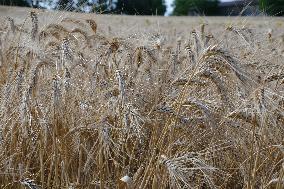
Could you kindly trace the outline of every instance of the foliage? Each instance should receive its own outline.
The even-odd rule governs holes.
[[[118,13],[128,14],[133,15],[164,15],[164,14],[166,10],[166,6],[164,0],[143,0],[145,1],[137,0],[118,0],[116,4],[116,9]]]
[[[29,7],[30,6],[28,2],[24,0],[0,0],[0,5],[3,5],[16,6]]]
[[[91,12],[96,12],[102,14],[111,13],[113,10],[114,9],[112,0],[98,0],[97,3],[90,3],[88,4],[92,7]]]
[[[72,7],[73,1],[65,0],[59,0],[57,3],[58,9],[61,10],[71,10],[71,12],[73,8]]]
[[[113,8],[113,4],[112,0],[98,0],[94,1],[82,0],[34,0],[33,3],[33,7],[42,8],[47,8],[55,10],[61,10],[79,12],[90,12],[109,13]]]
[[[259,1],[260,7],[260,9],[266,13],[270,15],[277,16],[283,16],[284,14],[284,0],[261,0]]]
[[[174,10],[173,15],[178,15],[176,16],[184,15],[188,15],[190,11],[192,14],[205,15],[217,15],[219,11],[218,6],[218,0],[175,0],[174,3]]]

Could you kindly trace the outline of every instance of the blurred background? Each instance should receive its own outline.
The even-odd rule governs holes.
[[[254,16],[265,15],[282,16],[284,9],[284,0],[0,0],[0,5],[19,6],[39,8],[53,10],[60,10],[91,13],[108,14],[142,15],[153,15],[176,16],[228,16]]]

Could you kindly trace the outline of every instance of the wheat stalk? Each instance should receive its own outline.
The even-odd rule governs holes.
[[[36,38],[36,36],[38,32],[38,19],[37,14],[33,11],[31,11],[30,14],[30,16],[32,20],[32,25],[31,36],[32,40],[35,40]]]

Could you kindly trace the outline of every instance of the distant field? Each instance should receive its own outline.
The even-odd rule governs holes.
[[[167,17],[145,16],[103,15],[57,12],[0,6],[0,188],[11,189],[31,188],[36,189],[52,188],[149,189],[223,188],[234,189],[274,188],[280,189],[284,187],[284,59],[284,18],[262,17]]]
[[[277,18],[267,17],[168,17],[146,16],[135,16],[105,15],[85,14],[65,12],[55,12],[44,10],[38,10],[39,20],[44,22],[39,22],[39,25],[43,25],[47,22],[53,22],[60,21],[60,18],[65,17],[70,17],[79,19],[90,18],[96,19],[97,23],[101,26],[97,29],[103,32],[107,32],[109,27],[113,28],[112,32],[118,35],[127,35],[135,33],[143,34],[145,32],[157,32],[159,29],[162,30],[165,35],[172,34],[176,31],[184,35],[194,27],[198,27],[201,23],[205,23],[211,26],[210,30],[218,32],[225,29],[221,27],[227,26],[231,24],[242,26],[251,26],[251,27],[266,31],[267,28],[274,28],[277,32],[283,30],[283,26],[284,22],[281,17]],[[29,14],[28,13],[30,9],[24,8],[10,7],[0,6],[0,17],[11,16],[17,21],[22,22],[24,18],[28,18]]]

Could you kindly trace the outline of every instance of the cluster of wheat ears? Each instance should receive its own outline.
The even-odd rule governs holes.
[[[61,18],[54,23],[40,25],[38,13],[32,11],[22,23],[16,23],[13,18],[5,18],[0,29],[0,109],[0,189],[28,188],[32,189],[47,188],[97,188],[104,189],[119,188],[143,189],[190,188],[275,188],[280,189],[284,187],[284,72],[283,57],[280,50],[281,41],[275,39],[271,31],[258,33],[249,27],[239,27],[232,25],[223,28],[222,37],[211,35],[205,23],[188,32],[186,36],[177,37],[174,43],[170,43],[160,34],[154,35],[142,45],[131,37],[107,36],[97,30],[101,26],[93,19],[76,19],[69,17]]]

